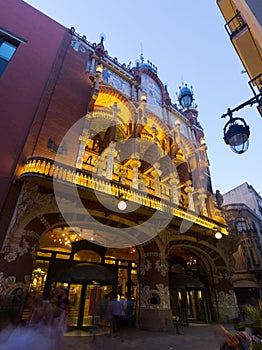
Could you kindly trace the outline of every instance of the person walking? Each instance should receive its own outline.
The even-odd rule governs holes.
[[[239,331],[236,333],[232,333],[227,330],[224,326],[220,326],[217,330],[217,335],[219,336],[220,340],[220,350],[252,350],[252,338],[244,329]]]

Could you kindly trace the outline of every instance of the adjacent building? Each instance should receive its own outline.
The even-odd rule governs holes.
[[[238,248],[234,254],[235,264],[235,270],[233,278],[234,289],[240,310],[246,304],[258,305],[258,300],[262,298],[262,211],[262,197],[248,183],[244,183],[224,194],[223,208],[230,233],[236,241]]]
[[[217,0],[217,4],[226,22],[225,27],[232,43],[250,79],[249,85],[256,97],[262,88],[262,9],[262,4],[260,0]],[[262,113],[260,105],[260,112]]]
[[[178,90],[178,101],[172,102],[166,86],[162,83],[156,66],[142,57],[136,65],[121,63],[106,50],[103,36],[96,44],[87,41],[86,36],[77,34],[73,28],[66,28],[20,0],[0,1],[0,73],[1,156],[0,277],[0,309],[1,321],[20,322],[28,299],[40,293],[47,298],[57,285],[68,287],[71,306],[69,325],[80,329],[100,320],[102,300],[116,296],[135,301],[135,326],[145,329],[164,331],[173,329],[173,320],[178,317],[182,324],[193,322],[229,321],[237,316],[237,303],[232,279],[234,271],[233,254],[236,246],[228,232],[221,208],[222,203],[219,191],[213,192],[204,133],[191,89],[185,84]]]

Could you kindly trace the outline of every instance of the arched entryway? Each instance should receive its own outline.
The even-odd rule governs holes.
[[[47,299],[57,287],[62,286],[68,288],[69,299],[71,306],[67,324],[71,328],[83,329],[88,328],[94,324],[103,324],[108,300],[114,297],[124,297],[129,300],[136,299],[137,295],[136,249],[131,247],[124,249],[111,249],[84,239],[78,234],[71,229],[66,227],[59,227],[46,232],[40,237],[40,249],[37,251],[30,285],[29,286],[29,297],[42,293]],[[29,309],[25,309],[23,318],[26,319]],[[71,242],[68,246],[68,237],[71,237]]]
[[[211,320],[207,284],[207,273],[201,259],[199,258],[189,250],[178,248],[172,250],[172,256],[169,257],[169,270],[170,268],[169,277],[170,299],[171,308],[173,317],[179,319],[180,324],[188,325],[190,322],[199,323],[210,323]]]

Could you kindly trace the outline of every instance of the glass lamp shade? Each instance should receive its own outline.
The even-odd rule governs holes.
[[[125,201],[124,200],[120,200],[118,203],[118,209],[123,211],[124,210],[127,208],[127,205]]]
[[[188,108],[192,105],[193,99],[193,95],[191,90],[186,86],[180,89],[180,94],[179,92],[178,100],[182,108]]]
[[[228,144],[233,151],[238,154],[241,154],[247,151],[249,144],[249,136],[250,134],[249,127],[242,118],[231,118],[231,120],[225,125],[224,130],[224,140],[226,144]],[[242,123],[242,125],[237,123],[236,120],[240,120]]]
[[[222,233],[218,231],[215,233],[215,238],[219,240],[220,239],[222,238]]]
[[[187,108],[191,106],[192,102],[192,95],[190,94],[191,95],[186,95],[181,98],[180,101],[181,104],[183,108]]]

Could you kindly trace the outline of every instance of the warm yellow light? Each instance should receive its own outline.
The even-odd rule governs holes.
[[[204,138],[201,138],[200,141],[201,145],[206,145],[206,142]]]
[[[220,239],[222,238],[222,233],[218,231],[215,233],[215,238],[219,240]]]
[[[140,101],[142,102],[146,102],[147,101],[147,97],[146,93],[142,93],[140,97]]]
[[[98,64],[96,67],[96,73],[98,73],[102,74],[103,70],[103,65],[102,64]]]

